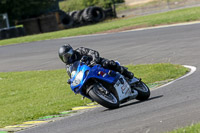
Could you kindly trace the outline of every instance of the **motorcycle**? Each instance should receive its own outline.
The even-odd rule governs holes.
[[[150,95],[150,91],[147,85],[139,79],[135,77],[133,79],[129,80],[128,80],[122,75],[118,72],[103,68],[101,65],[97,64],[91,66],[88,61],[76,61],[67,69],[68,75],[69,73],[70,78],[68,81],[72,90],[75,94],[80,94],[84,97],[91,99],[93,101],[95,101],[101,105],[107,108],[112,109],[118,108],[121,104],[133,99],[137,99],[138,100],[143,101],[148,99]]]

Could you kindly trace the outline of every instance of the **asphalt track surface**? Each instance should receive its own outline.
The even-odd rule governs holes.
[[[0,47],[0,72],[14,71],[35,70],[51,69],[64,68],[64,66],[59,60],[57,53],[58,48],[65,43],[69,43],[76,48],[82,46],[98,50],[101,56],[119,61],[123,64],[140,64],[153,63],[168,62],[176,64],[189,65],[197,67],[197,71],[189,76],[164,87],[158,89],[151,92],[151,96],[149,100],[144,102],[139,102],[135,100],[121,106],[119,109],[111,110],[101,107],[89,110],[81,114],[77,114],[71,117],[66,117],[54,122],[42,125],[22,131],[21,133],[93,133],[100,133],[104,132],[117,133],[158,133],[168,131],[194,123],[200,122],[200,72],[198,68],[200,67],[200,24],[190,24],[192,25],[177,26],[144,30],[98,35],[50,40],[21,44]]]

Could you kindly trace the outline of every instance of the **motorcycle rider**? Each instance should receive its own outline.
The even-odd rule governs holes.
[[[132,79],[134,75],[133,74],[132,72],[128,71],[126,67],[121,66],[117,63],[115,61],[106,59],[99,56],[99,52],[96,51],[91,49],[82,47],[78,48],[75,50],[68,44],[62,45],[59,49],[58,53],[61,60],[65,63],[67,68],[73,63],[80,60],[80,61],[91,60],[90,63],[91,67],[92,66],[95,64],[99,64],[103,66],[104,68],[112,70],[120,73],[129,79]]]

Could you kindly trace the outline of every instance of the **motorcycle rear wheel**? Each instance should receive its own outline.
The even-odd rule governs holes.
[[[138,91],[138,97],[137,95],[136,99],[142,101],[147,100],[150,96],[150,90],[146,84],[144,82],[140,81],[136,83],[135,83],[133,87],[135,88],[132,88]]]
[[[119,107],[119,101],[117,97],[112,93],[108,91],[104,86],[97,84],[95,84],[89,92],[89,96],[95,101],[101,105],[105,107],[110,109],[114,109]],[[107,90],[106,91],[107,92],[103,91],[102,90],[100,87],[103,87],[103,90]]]

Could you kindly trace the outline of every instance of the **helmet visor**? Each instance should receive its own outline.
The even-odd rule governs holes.
[[[67,53],[63,55],[63,61],[66,63],[72,63],[72,59],[71,58],[73,54],[73,50],[71,48]]]

